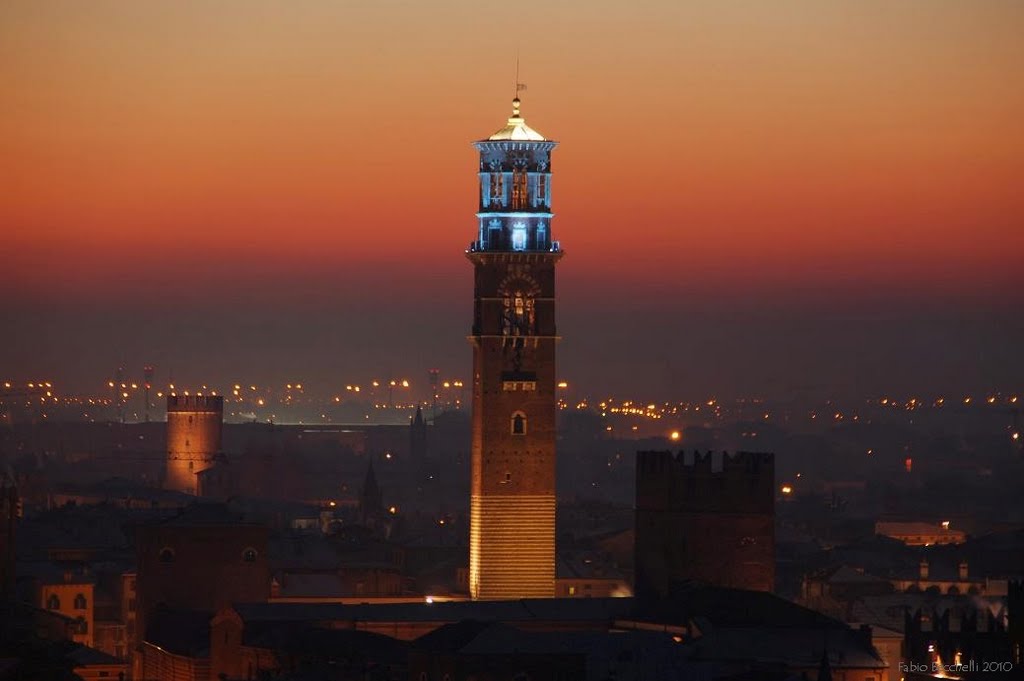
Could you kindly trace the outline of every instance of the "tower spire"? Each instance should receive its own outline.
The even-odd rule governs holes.
[[[520,108],[521,106],[521,101],[519,97],[519,91],[526,91],[526,85],[520,81],[519,77],[520,65],[519,52],[517,48],[516,63],[515,90],[514,98],[512,101],[512,105],[513,109],[512,118],[521,118]]]

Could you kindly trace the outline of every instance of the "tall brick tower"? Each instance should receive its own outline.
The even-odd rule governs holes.
[[[551,152],[557,145],[526,125],[516,98],[506,126],[475,145],[480,154],[478,235],[466,254],[474,266],[473,391],[469,592],[474,599],[511,599],[555,596],[555,453],[556,383],[555,266],[563,254],[551,235]]]
[[[223,398],[219,396],[181,396],[169,395],[167,403],[167,464],[164,488],[197,495],[197,473],[211,466],[222,447]]]

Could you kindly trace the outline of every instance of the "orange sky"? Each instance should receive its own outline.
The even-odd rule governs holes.
[[[420,279],[469,277],[461,252],[475,234],[475,156],[469,142],[499,129],[509,113],[516,50],[521,53],[524,114],[530,125],[562,143],[554,155],[554,234],[568,252],[561,281],[582,300],[591,295],[677,299],[694,290],[786,295],[822,291],[852,299],[895,290],[978,298],[997,292],[1019,297],[1024,233],[1024,3],[998,0],[703,2],[477,3],[289,1],[135,2],[9,0],[0,5],[0,223],[6,255],[0,286],[24,300],[93,300],[107,293],[188,297],[176,280],[271,294],[283,280],[322,281],[333,272],[394,273],[375,290],[390,297]]]

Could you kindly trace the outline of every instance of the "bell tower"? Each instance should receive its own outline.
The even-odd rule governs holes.
[[[474,145],[479,152],[478,236],[466,253],[474,268],[473,366],[470,549],[470,594],[475,599],[553,598],[555,591],[555,499],[556,383],[555,266],[563,254],[551,233],[551,152],[557,145],[526,125],[517,97],[506,126]]]

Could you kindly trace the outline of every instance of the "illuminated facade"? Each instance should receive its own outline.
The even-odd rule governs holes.
[[[480,154],[478,235],[466,254],[474,266],[474,315],[471,339],[474,351],[469,589],[473,599],[551,598],[555,593],[555,451],[556,385],[555,266],[563,254],[551,235],[551,153],[556,144],[525,125],[516,99],[507,125],[487,139],[474,143]]]
[[[197,494],[197,474],[213,465],[215,458],[222,450],[223,398],[219,396],[178,396],[170,395],[167,404],[167,463],[165,479],[165,488],[191,494]]]

